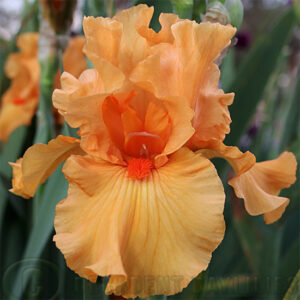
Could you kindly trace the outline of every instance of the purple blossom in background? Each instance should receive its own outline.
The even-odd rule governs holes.
[[[236,34],[237,42],[236,47],[240,49],[244,49],[248,48],[251,44],[253,37],[252,33],[249,31],[240,31]]]

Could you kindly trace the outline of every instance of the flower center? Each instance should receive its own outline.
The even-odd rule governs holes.
[[[141,179],[145,178],[149,176],[152,169],[153,169],[153,165],[151,160],[146,158],[134,158],[130,160],[129,160],[127,168],[128,170],[128,176],[131,178]]]
[[[13,104],[18,105],[23,105],[25,103],[25,99],[21,98],[17,98],[13,99]]]

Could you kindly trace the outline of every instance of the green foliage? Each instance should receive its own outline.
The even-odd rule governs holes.
[[[253,47],[242,65],[239,69],[228,91],[235,91],[235,100],[230,110],[231,116],[233,123],[230,134],[225,141],[229,144],[237,144],[242,134],[245,130],[262,96],[266,86],[273,73],[284,46],[288,41],[295,22],[294,14],[291,10],[283,16],[269,33],[263,35],[257,43]]]
[[[300,283],[300,270],[299,270],[296,275],[284,298],[284,300],[290,300],[299,299],[300,297],[300,291],[299,287]]]
[[[231,24],[238,29],[239,29],[242,23],[244,14],[244,9],[241,0],[226,0],[225,7],[227,8],[230,18],[230,24]]]
[[[180,16],[180,18],[186,19],[190,19],[192,18],[193,8],[193,1],[191,0],[171,0],[172,3],[174,8],[174,12]]]

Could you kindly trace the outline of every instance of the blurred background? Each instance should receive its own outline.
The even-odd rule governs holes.
[[[243,21],[233,42],[220,66],[222,72],[220,85],[227,92],[236,92],[236,97],[230,110],[232,121],[231,132],[224,142],[229,145],[239,145],[243,151],[249,150],[255,154],[258,161],[272,159],[285,150],[292,151],[300,162],[300,27],[300,4],[298,0],[243,0],[244,12]],[[52,241],[54,208],[57,202],[65,197],[67,185],[59,170],[54,173],[35,198],[41,198],[39,203],[17,197],[7,191],[11,186],[11,171],[7,161],[14,161],[23,154],[27,147],[36,141],[36,115],[29,126],[23,126],[17,129],[11,134],[7,143],[0,143],[0,299],[109,299],[104,294],[105,279],[93,285],[80,278],[66,267],[64,259]],[[155,296],[150,299],[284,299],[300,299],[300,208],[299,167],[297,173],[297,182],[289,189],[281,194],[290,198],[291,202],[283,216],[278,222],[268,226],[264,224],[262,217],[251,217],[245,213],[242,200],[236,198],[227,184],[227,180],[232,174],[222,161],[216,161],[218,171],[223,179],[227,195],[225,207],[226,232],[224,240],[214,253],[207,271],[202,273],[180,294],[171,297]],[[73,36],[82,34],[82,15],[112,16],[115,12],[139,3],[144,3],[155,6],[155,14],[151,24],[155,30],[159,30],[157,18],[160,12],[174,12],[182,17],[194,19],[199,22],[206,11],[201,5],[202,0],[150,0],[146,1],[112,0],[70,0],[70,11],[74,5],[73,21],[69,27],[57,35]],[[10,83],[4,72],[4,65],[9,54],[17,51],[16,38],[19,34],[26,32],[38,32],[43,21],[40,4],[38,0],[0,0],[0,96],[6,91]]]

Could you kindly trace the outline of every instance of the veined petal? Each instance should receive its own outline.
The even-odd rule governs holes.
[[[106,162],[95,162],[91,158],[75,156],[70,157],[64,167],[64,172],[70,183],[68,198],[57,205],[55,221],[56,235],[54,239],[58,248],[63,252],[68,266],[81,276],[95,282],[98,276],[111,276],[105,292],[128,297],[147,297],[154,294],[163,294],[170,295],[181,291],[197,274],[206,269],[211,258],[211,254],[223,238],[225,228],[223,216],[224,194],[222,184],[212,164],[200,154],[196,154],[185,148],[171,155],[167,164],[158,169],[153,169],[148,177],[142,180],[129,178],[125,167],[110,164]]]
[[[244,199],[245,203],[245,207],[249,214],[254,215],[264,214],[264,219],[267,224],[273,223],[279,219],[285,210],[286,207],[289,203],[289,199],[284,197],[279,197],[278,195],[281,189],[287,188],[295,182],[296,178],[295,174],[296,174],[297,163],[294,154],[287,152],[285,152],[276,159],[268,161],[257,163],[250,169],[246,172],[230,180],[229,183],[234,189],[237,196]]]
[[[33,196],[39,184],[43,183],[51,175],[58,165],[64,161],[68,157],[73,154],[84,154],[80,147],[80,141],[74,138],[62,136],[58,136],[57,138],[50,141],[48,145],[42,144],[35,144],[26,151],[22,159],[17,161],[16,164],[12,163],[13,171],[14,169],[13,178],[13,187],[10,191],[25,198],[29,198]]]

